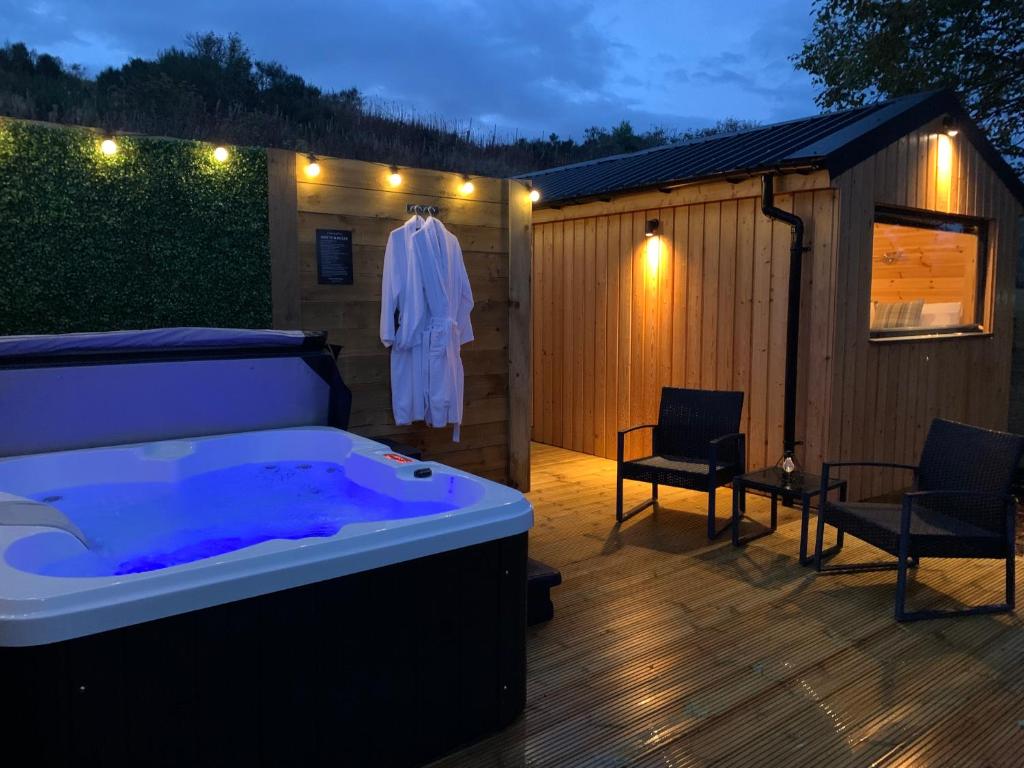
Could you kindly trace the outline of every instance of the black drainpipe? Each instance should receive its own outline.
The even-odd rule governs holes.
[[[794,458],[796,444],[795,431],[797,380],[797,365],[802,261],[804,232],[804,221],[798,216],[774,206],[774,195],[773,176],[765,174],[762,178],[762,212],[766,217],[784,222],[792,226],[792,240],[790,254],[784,397],[784,417],[783,458]]]

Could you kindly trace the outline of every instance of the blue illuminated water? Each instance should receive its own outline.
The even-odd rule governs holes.
[[[42,533],[19,540],[7,549],[7,560],[16,567],[50,576],[91,576],[139,573],[203,559],[273,539],[297,539],[334,536],[345,524],[422,516],[454,509],[454,504],[428,501],[404,502],[352,483],[338,464],[325,462],[278,462],[271,464],[246,464],[193,476],[178,483],[128,483],[94,485],[48,490],[31,497],[56,506],[78,526],[95,546],[87,550],[71,537],[61,533]]]

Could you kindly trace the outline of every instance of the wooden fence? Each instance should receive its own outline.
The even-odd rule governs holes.
[[[305,173],[308,157],[283,150],[270,150],[268,158],[274,325],[280,328],[326,329],[332,343],[342,345],[339,367],[354,396],[350,429],[365,436],[398,440],[422,450],[427,457],[527,490],[529,486],[530,356],[530,206],[527,188],[518,182],[474,177],[472,194],[461,193],[463,178],[453,173],[401,168],[402,184],[391,187],[387,165],[320,157],[320,174],[312,179]],[[378,339],[384,252],[389,233],[408,219],[407,204],[437,205],[440,218],[460,241],[476,304],[472,316],[476,339],[461,349],[465,372],[465,410],[460,443],[453,443],[451,429],[429,429],[422,424],[395,426],[391,413],[389,353]],[[353,284],[327,286],[318,282],[315,241],[317,229],[347,230],[353,234]]]

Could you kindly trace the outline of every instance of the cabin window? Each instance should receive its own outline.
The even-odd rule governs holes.
[[[872,338],[900,338],[984,332],[987,314],[986,237],[984,222],[957,216],[879,209],[875,214],[873,229],[871,287],[870,330]]]

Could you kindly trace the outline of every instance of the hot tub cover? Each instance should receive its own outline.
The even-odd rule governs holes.
[[[205,328],[169,328],[152,330],[0,337],[0,454],[5,456],[298,426],[329,426],[347,429],[352,395],[342,380],[325,332]]]
[[[190,327],[40,335],[24,335],[0,337],[0,362],[29,357],[86,355],[90,356],[107,353],[161,352],[204,349],[321,347],[326,347],[326,332]]]

